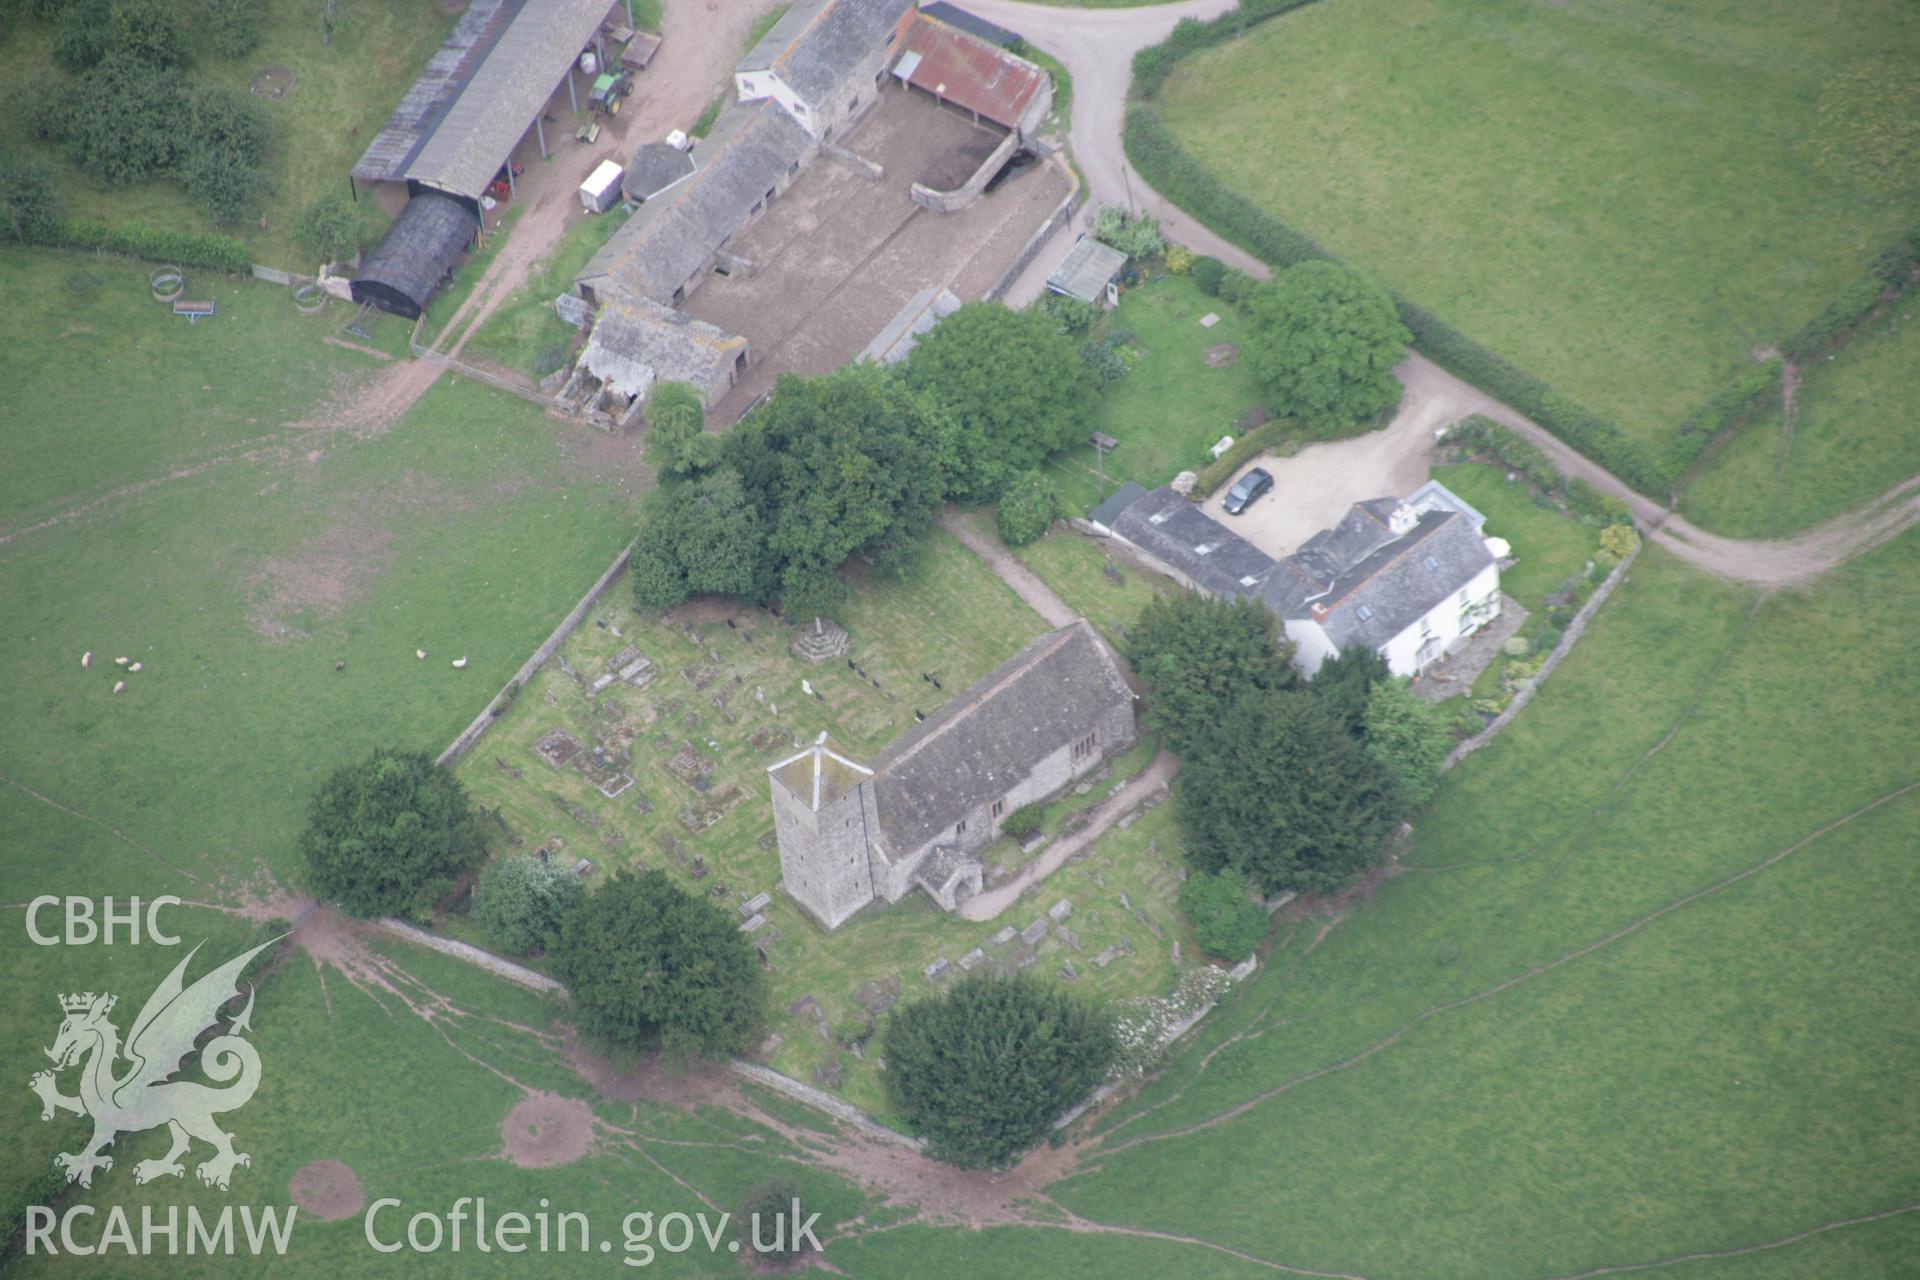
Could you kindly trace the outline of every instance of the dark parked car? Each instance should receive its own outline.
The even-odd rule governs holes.
[[[1263,468],[1254,468],[1243,475],[1230,489],[1223,502],[1224,509],[1228,515],[1240,515],[1272,487],[1273,477]]]

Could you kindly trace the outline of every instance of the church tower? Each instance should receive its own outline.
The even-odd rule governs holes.
[[[872,770],[839,753],[823,731],[811,747],[768,768],[784,888],[789,896],[826,928],[833,929],[875,897],[871,866],[871,841],[879,836]]]

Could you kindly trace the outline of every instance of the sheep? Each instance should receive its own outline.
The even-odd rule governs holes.
[[[116,665],[124,667],[129,663],[130,659],[125,656],[120,656],[114,660]]]
[[[83,654],[81,661],[82,669],[89,669],[92,661],[93,655],[92,651],[88,651]]]
[[[468,664],[468,659],[465,655],[460,658],[452,661],[451,666],[456,669],[462,669]]]
[[[143,663],[136,661],[131,663],[127,669],[131,672],[137,673],[143,669]]]
[[[416,659],[424,660],[427,656],[427,650],[416,648]]]
[[[117,694],[123,691],[127,685],[124,679],[116,682],[112,692]]]

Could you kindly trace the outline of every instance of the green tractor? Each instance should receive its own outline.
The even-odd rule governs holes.
[[[591,112],[596,115],[617,115],[620,109],[621,100],[633,92],[633,83],[631,75],[623,69],[601,74],[595,79],[589,97]]]

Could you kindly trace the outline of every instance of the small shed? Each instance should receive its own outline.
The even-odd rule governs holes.
[[[425,188],[413,196],[374,249],[365,256],[360,269],[350,282],[352,299],[410,319],[416,319],[480,229],[479,216],[462,201]]]
[[[1117,300],[1117,284],[1127,260],[1124,253],[1082,233],[1059,267],[1048,278],[1047,287],[1052,292],[1075,298],[1090,304],[1112,306]]]
[[[578,195],[581,203],[588,213],[596,214],[605,212],[621,200],[623,170],[619,164],[612,160],[603,160],[578,188]]]
[[[625,171],[624,187],[627,198],[637,203],[653,198],[694,172],[695,163],[689,152],[664,142],[648,142],[637,147]]]

